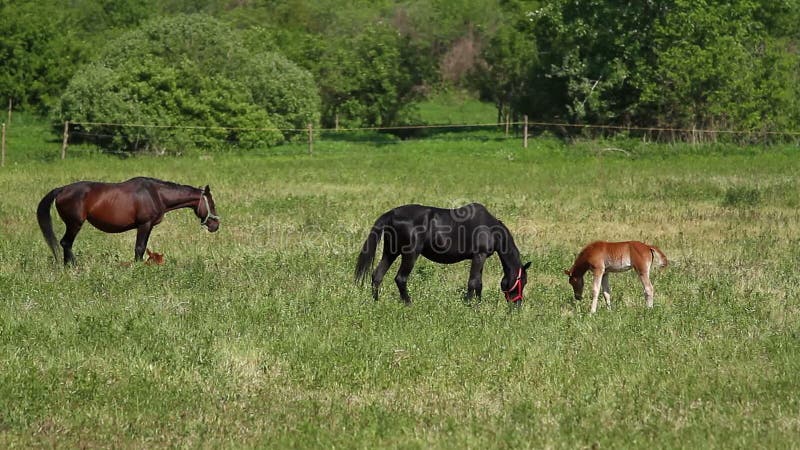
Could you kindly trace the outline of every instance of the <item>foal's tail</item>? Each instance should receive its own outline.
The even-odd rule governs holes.
[[[37,209],[37,217],[38,223],[45,240],[50,248],[56,261],[58,261],[59,244],[53,230],[52,221],[50,213],[51,207],[57,195],[61,192],[63,188],[59,187],[46,194],[39,203]]]
[[[658,258],[660,267],[667,267],[669,263],[669,262],[666,256],[658,247],[651,245],[650,244],[650,249],[653,256]]]
[[[387,212],[378,218],[374,224],[368,236],[363,245],[358,258],[355,270],[355,282],[362,285],[367,274],[371,269],[375,254],[383,232],[384,228],[388,223],[390,218],[391,212]]]

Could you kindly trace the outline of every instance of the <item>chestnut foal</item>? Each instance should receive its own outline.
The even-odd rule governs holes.
[[[665,267],[669,264],[666,255],[657,247],[637,241],[615,242],[597,241],[591,243],[582,249],[571,268],[565,271],[573,288],[575,299],[581,300],[584,288],[584,275],[587,271],[591,271],[593,276],[591,314],[596,312],[599,293],[601,286],[607,307],[611,307],[611,289],[609,285],[608,275],[612,272],[624,272],[632,268],[636,271],[643,286],[647,307],[653,307],[653,287],[649,278],[649,274],[652,263],[657,259],[660,267]]]

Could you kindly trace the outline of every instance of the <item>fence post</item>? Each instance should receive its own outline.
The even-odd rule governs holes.
[[[62,144],[61,153],[61,159],[64,160],[66,156],[66,152],[68,143],[68,139],[69,135],[68,133],[69,125],[69,121],[65,121]]]
[[[8,106],[8,118],[7,123],[10,128],[11,123],[12,111],[13,102],[13,98],[11,97],[9,97]]]
[[[312,123],[308,123],[308,151],[309,155],[313,155],[313,127]]]
[[[510,120],[510,116],[507,112],[506,114],[505,117],[505,136],[507,137],[509,134]]]
[[[6,151],[6,123],[2,123],[2,136],[0,139],[1,143],[0,144],[0,167],[5,167]]]
[[[524,116],[523,137],[523,147],[526,148],[528,147],[528,118],[527,114],[525,115]]]

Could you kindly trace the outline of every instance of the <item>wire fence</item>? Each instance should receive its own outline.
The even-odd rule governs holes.
[[[523,148],[527,148],[529,138],[545,135],[566,139],[599,139],[620,137],[640,139],[649,142],[687,143],[694,144],[725,142],[748,145],[792,144],[800,146],[800,131],[746,130],[632,126],[538,121],[529,121],[525,115],[522,120],[485,123],[459,124],[432,124],[349,127],[315,127],[311,124],[304,128],[203,126],[197,125],[124,123],[68,121],[64,123],[60,158],[65,159],[71,143],[92,143],[107,147],[117,146],[120,150],[155,150],[150,146],[155,139],[173,146],[193,146],[199,148],[213,148],[223,141],[230,148],[249,148],[239,140],[246,135],[250,148],[269,145],[271,135],[275,142],[291,137],[294,142],[307,141],[308,153],[313,153],[315,142],[344,141],[371,143],[391,143],[406,139],[437,139],[458,140],[467,139],[518,140]],[[6,144],[4,124],[0,138],[0,166],[5,164]],[[154,149],[159,153],[170,151],[163,147]]]
[[[177,141],[182,145],[188,144],[203,147],[213,140],[227,139],[226,145],[236,147],[237,139],[246,133],[248,140],[258,142],[259,133],[265,136],[277,133],[281,135],[281,141],[285,137],[292,137],[294,142],[305,139],[308,143],[309,153],[313,153],[313,145],[315,140],[347,141],[388,143],[410,138],[428,138],[457,133],[460,139],[465,137],[465,131],[487,131],[492,134],[492,139],[518,139],[522,136],[523,146],[527,146],[527,128],[524,121],[519,122],[460,124],[430,124],[387,126],[341,127],[314,127],[311,123],[305,128],[254,127],[234,127],[183,125],[69,121],[64,124],[62,151],[62,158],[66,156],[67,148],[71,143],[80,142],[102,143],[104,141],[118,140],[129,146],[152,139],[173,143]]]
[[[528,138],[546,134],[568,139],[581,138],[605,138],[621,136],[655,142],[679,142],[695,144],[705,143],[728,142],[739,144],[751,144],[800,143],[800,131],[746,130],[691,128],[594,124],[579,124],[563,122],[529,121],[526,115],[521,121],[463,124],[432,124],[350,127],[314,127],[311,123],[305,128],[252,127],[232,127],[98,122],[67,122],[64,132],[85,140],[118,138],[123,129],[128,134],[137,134],[132,130],[157,130],[164,136],[169,137],[170,131],[208,133],[223,135],[247,133],[254,135],[261,133],[279,133],[285,136],[305,136],[309,144],[309,151],[313,152],[313,140],[347,140],[349,136],[358,136],[358,142],[387,142],[377,136],[393,135],[402,138],[432,138],[446,136],[457,140],[474,131],[494,132],[494,139],[520,139],[523,147],[527,147]],[[208,143],[208,135],[199,139],[193,139],[189,135],[185,143],[201,146]],[[372,139],[364,137],[364,133],[374,133]]]
[[[564,122],[524,121],[515,121],[469,124],[431,124],[384,126],[352,127],[320,127],[314,128],[314,132],[344,132],[367,131],[417,130],[432,129],[454,129],[518,127],[527,126],[531,127],[604,130],[619,132],[642,132],[650,134],[663,133],[670,133],[683,135],[692,134],[719,135],[760,135],[800,137],[800,131],[740,130],[642,126],[593,124],[579,124]],[[233,127],[149,124],[97,122],[84,122],[74,121],[69,124],[77,126],[99,126],[162,129],[176,129],[234,131],[266,131],[289,132],[306,132],[308,128],[247,127]]]

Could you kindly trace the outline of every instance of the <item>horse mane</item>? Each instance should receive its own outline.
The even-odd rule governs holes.
[[[521,255],[512,235],[508,227],[503,222],[498,219],[494,218],[499,226],[504,231],[501,235],[503,242],[500,242],[499,248],[497,249],[498,257],[500,257],[502,263],[505,265],[509,262],[509,269],[511,268],[510,263],[512,262],[521,264]],[[506,261],[507,257],[514,261]]]
[[[198,190],[199,188],[193,186],[180,184],[174,182],[158,179],[157,178],[140,176],[141,177],[135,177],[128,180],[129,181],[133,181],[138,180],[146,182],[154,183],[162,185],[171,188],[179,189],[180,188],[188,188],[194,190]]]
[[[572,266],[568,270],[568,275],[573,276],[577,276],[581,277],[589,270],[588,256],[593,250],[594,245],[599,243],[602,241],[594,241],[584,247],[583,247],[576,257],[574,261]]]

